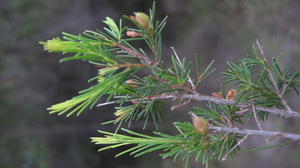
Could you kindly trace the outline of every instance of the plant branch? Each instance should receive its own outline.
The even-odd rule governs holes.
[[[124,46],[120,44],[117,44],[118,47],[132,55],[141,60],[150,65],[154,65],[155,63],[153,62],[147,57],[139,52],[136,51]]]
[[[217,98],[212,96],[202,95],[201,95],[197,93],[195,94],[166,94],[150,96],[146,97],[146,98],[151,99],[175,99],[179,98],[190,99],[195,100],[201,102],[205,101],[212,102],[217,103],[215,104],[231,105],[242,108],[248,108],[252,107],[252,104],[248,103],[239,103],[234,101],[221,98]],[[284,116],[288,118],[294,117],[295,118],[300,118],[300,112],[285,110],[280,109],[276,108],[265,107],[259,106],[255,106],[255,110],[260,111],[266,112],[278,115]],[[112,104],[117,102],[109,102],[109,104]],[[97,107],[102,106],[102,104],[101,104]],[[139,99],[133,99],[136,100],[141,100]]]
[[[222,161],[225,161],[230,153],[239,146],[247,139],[249,135],[247,135],[240,140],[238,142],[233,148],[232,147],[228,153],[226,153],[226,154],[222,159]]]
[[[274,86],[276,93],[282,104],[288,111],[292,111],[291,107],[289,106],[287,102],[283,97],[284,92],[286,88],[284,88],[282,92],[280,90],[275,80],[275,78],[269,65],[268,64],[266,57],[266,56],[261,45],[257,39],[256,42],[256,43],[259,49],[260,53],[262,56],[264,60],[266,65],[267,65],[267,68],[268,74],[273,86]]]
[[[272,137],[276,136],[281,135],[281,137],[293,140],[295,140],[299,141],[300,139],[300,135],[298,134],[287,133],[272,131],[263,131],[259,130],[245,129],[234,128],[224,127],[220,127],[210,126],[209,129],[221,132],[225,132],[241,134],[246,135],[256,135],[263,136]]]
[[[161,99],[180,98],[185,98],[194,100],[199,101],[206,101],[213,102],[217,104],[232,105],[237,106],[235,107],[246,108],[251,107],[251,104],[247,103],[238,103],[234,101],[220,98],[212,97],[214,96],[201,95],[197,93],[198,94],[184,94],[180,95],[176,94],[166,94],[154,96],[151,97],[151,99]],[[287,117],[291,117],[300,118],[300,112],[298,112],[273,108],[259,106],[255,106],[255,109],[258,111],[262,111],[274,114],[281,115]]]
[[[171,49],[173,52],[178,62],[182,67],[183,65],[180,60],[176,51],[173,46],[172,48],[171,46]],[[194,91],[196,87],[195,86],[192,79],[188,73],[188,78],[189,82],[193,89]]]
[[[259,129],[259,130],[263,131],[261,124],[258,119],[256,112],[255,105],[252,105],[252,109],[256,123]]]

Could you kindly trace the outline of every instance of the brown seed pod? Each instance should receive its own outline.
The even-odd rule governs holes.
[[[142,37],[143,35],[143,34],[133,31],[126,31],[126,35],[129,37]]]
[[[207,133],[208,131],[208,121],[203,118],[204,117],[198,117],[200,116],[193,115],[192,118],[193,125],[196,131],[196,132],[201,133]]]
[[[237,90],[233,89],[232,89],[227,92],[226,99],[231,100],[235,100],[237,94]]]
[[[149,21],[150,23],[149,19],[150,20],[148,15],[142,12],[136,12],[135,11],[134,16],[130,16],[131,19],[137,22],[142,26],[146,28],[149,26]]]

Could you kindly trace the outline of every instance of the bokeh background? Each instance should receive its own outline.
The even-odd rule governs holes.
[[[38,43],[56,36],[60,36],[60,32],[65,32],[77,34],[87,29],[91,30],[100,29],[104,26],[101,20],[108,16],[118,19],[124,14],[129,15],[135,11],[142,11],[147,12],[152,3],[151,0],[6,0],[0,0],[0,168],[7,168],[138,168],[150,168],[154,167],[171,168],[178,168],[183,167],[181,162],[173,162],[169,160],[161,160],[156,154],[149,154],[139,158],[122,157],[115,159],[113,155],[121,149],[97,153],[97,147],[91,143],[89,137],[98,135],[96,129],[113,130],[113,126],[101,126],[100,123],[113,118],[113,106],[94,110],[86,112],[78,118],[74,117],[67,118],[63,116],[49,115],[45,109],[49,106],[77,95],[77,91],[88,87],[87,80],[95,75],[97,69],[93,66],[86,63],[76,62],[58,63],[61,54],[47,54]],[[226,61],[232,61],[244,58],[256,39],[260,40],[268,56],[283,54],[283,65],[294,65],[295,70],[300,70],[300,0],[252,0],[248,1],[230,0],[157,0],[157,6],[160,17],[169,15],[168,24],[164,32],[164,44],[165,54],[164,59],[168,61],[170,50],[170,46],[174,46],[181,57],[187,57],[190,61],[195,52],[201,56],[201,64],[206,65],[210,60],[215,60],[216,73],[201,86],[200,92],[208,94],[219,89],[219,85],[223,78],[218,74],[226,68]],[[268,145],[261,137],[251,137],[243,147],[236,157],[223,162],[212,162],[211,167],[238,168],[267,167],[280,168],[284,167],[297,168],[300,164],[300,143],[292,143],[288,146],[264,150],[255,150],[251,152],[247,150]],[[187,113],[190,107],[181,108],[175,111],[169,111],[167,104],[164,111],[164,121],[161,125],[161,130],[170,133],[177,133],[172,127],[171,120],[189,121]],[[262,125],[269,130],[279,130],[300,133],[299,120],[289,119],[284,120],[272,117]],[[300,111],[299,97],[295,94],[288,97],[293,108]],[[142,123],[136,123],[133,129],[137,130]],[[257,128],[250,121],[249,128]],[[196,163],[191,163],[193,167],[202,167]],[[284,142],[277,139],[276,143]]]

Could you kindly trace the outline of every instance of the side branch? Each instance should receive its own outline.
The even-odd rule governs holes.
[[[272,137],[280,135],[280,137],[281,137],[285,138],[299,141],[300,139],[300,135],[298,134],[287,133],[272,131],[263,131],[259,130],[243,129],[236,128],[222,127],[218,127],[213,126],[209,127],[210,130],[214,130],[216,131],[230,133],[234,133],[248,135],[256,135],[263,136]]]
[[[139,59],[143,61],[149,65],[154,65],[155,63],[153,62],[147,57],[139,52],[126,47],[120,44],[117,44],[118,47],[123,50]]]
[[[285,91],[286,87],[286,84],[284,84],[284,88],[281,92],[273,74],[270,65],[268,65],[268,62],[265,54],[261,45],[257,39],[256,42],[259,49],[260,53],[263,57],[264,61],[267,66],[267,68],[268,74],[274,88],[275,88],[276,94],[277,92],[278,97],[283,105],[288,111],[292,111],[291,107],[289,105],[285,99],[284,99],[283,95]]]
[[[220,98],[212,97],[214,96],[201,95],[197,93],[198,94],[168,94],[156,95],[147,97],[145,98],[152,99],[174,99],[181,98],[195,100],[200,102],[204,101],[216,103],[216,104],[231,105],[242,108],[250,108],[254,105],[253,104],[247,103],[238,103],[234,101]],[[266,107],[258,106],[254,106],[255,110],[260,111],[266,112],[278,115],[284,116],[288,118],[300,118],[300,112],[286,110],[275,108]],[[117,102],[107,102],[109,103],[98,104],[97,107],[104,106],[107,104],[113,104]],[[119,96],[116,98],[120,98],[124,96]],[[141,100],[139,99],[132,99],[135,100]]]
[[[234,101],[220,98],[218,98],[211,96],[196,94],[184,94],[180,95],[166,94],[162,94],[164,95],[159,95],[151,97],[151,99],[162,99],[179,98],[183,98],[195,100],[200,102],[203,101],[207,101],[217,103],[215,104],[231,105],[242,108],[250,108],[254,105],[247,103],[238,103]],[[300,118],[300,112],[291,111],[289,110],[285,110],[274,108],[258,106],[253,107],[258,111],[262,111],[270,113],[279,115],[284,116],[288,118],[292,117],[296,118]]]

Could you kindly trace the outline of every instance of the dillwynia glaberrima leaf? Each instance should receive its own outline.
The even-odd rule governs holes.
[[[75,113],[77,114],[77,116],[81,114],[86,108],[90,108],[94,107],[101,97],[109,93],[113,88],[113,90],[117,90],[124,81],[126,79],[127,75],[133,71],[132,69],[128,69],[110,78],[106,79],[105,79],[97,84],[88,89],[81,91],[79,96],[77,96],[71,99],[61,103],[57,104],[54,105],[48,108],[49,109],[51,114],[53,113],[57,113],[60,115],[65,113],[69,113],[66,115],[69,116]],[[119,91],[115,91],[116,94]]]
[[[84,36],[82,35],[72,35],[67,33],[63,33],[64,37],[63,35],[64,40],[63,40],[58,37],[52,39],[45,42],[40,42],[40,44],[44,45],[44,49],[49,51],[50,52],[56,52],[69,53],[76,54],[73,56],[64,58],[60,60],[61,62],[65,61],[78,60],[89,61],[102,62],[106,62],[111,64],[115,64],[116,62],[110,50],[114,44],[111,42],[107,40],[92,39]]]
[[[193,158],[197,161],[201,161],[204,165],[208,166],[208,161],[214,159],[219,159],[223,157],[236,143],[237,139],[242,138],[238,136],[233,134],[224,138],[224,134],[215,134],[217,135],[209,134],[209,135],[197,132],[192,124],[187,122],[175,122],[174,125],[179,131],[181,133],[177,135],[170,135],[158,132],[154,132],[155,136],[151,136],[139,133],[125,129],[121,129],[128,134],[119,134],[102,131],[97,131],[105,136],[103,137],[91,137],[92,141],[96,144],[106,145],[106,147],[100,148],[99,151],[103,151],[109,149],[117,148],[122,146],[135,145],[120,153],[116,154],[116,157],[127,154],[137,157],[141,156],[148,153],[156,151],[160,151],[160,157],[165,158],[171,157],[174,161],[180,157],[185,161],[185,167],[187,167],[189,159]]]

